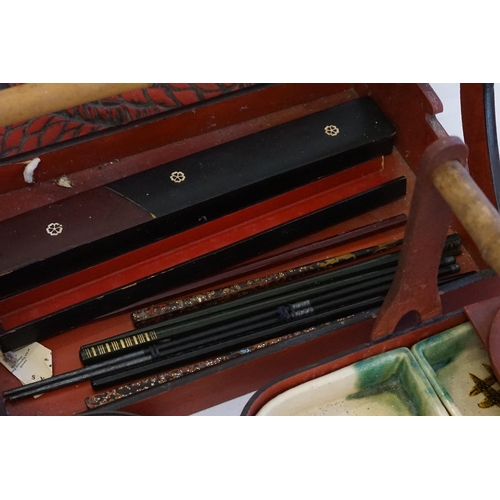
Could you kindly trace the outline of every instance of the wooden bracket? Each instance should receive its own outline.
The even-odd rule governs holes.
[[[426,149],[421,159],[399,263],[395,278],[374,325],[372,332],[372,339],[377,339],[392,333],[404,317],[414,325],[439,315],[442,309],[437,286],[437,276],[440,258],[453,212],[433,184],[432,172],[446,162],[457,160],[464,165],[467,161],[468,147],[458,137],[446,137],[437,140]],[[403,326],[412,326],[410,323]]]

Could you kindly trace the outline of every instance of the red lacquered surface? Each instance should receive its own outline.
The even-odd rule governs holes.
[[[301,105],[316,100],[327,99],[343,101],[357,95],[371,94],[397,127],[397,151],[384,161],[383,172],[393,179],[403,171],[409,176],[409,194],[405,199],[367,215],[337,226],[337,233],[400,213],[407,213],[413,187],[413,170],[417,170],[420,157],[425,148],[438,137],[446,134],[433,116],[442,109],[439,101],[428,86],[409,84],[347,84],[343,85],[280,85],[260,90],[275,94],[273,99],[260,100],[256,93],[241,96],[240,107],[231,109],[227,101],[221,102],[219,110],[225,109],[227,126],[252,122],[262,124],[266,121],[265,115],[295,107],[295,113]],[[120,404],[121,409],[147,415],[179,415],[191,413],[252,391],[289,372],[341,353],[348,349],[357,349],[369,340],[373,319],[337,331],[315,336],[314,332],[300,337],[296,341],[263,350],[246,359],[236,360],[175,381],[141,395],[141,401],[135,400]],[[378,349],[385,350],[416,341],[466,320],[462,309],[472,301],[484,300],[500,295],[500,285],[497,278],[490,279],[447,293],[441,297],[444,313],[456,312],[450,316],[437,319],[431,326],[409,332],[403,339],[393,340],[394,344],[380,342]],[[78,346],[132,329],[129,315],[124,314],[82,327],[49,340],[45,343],[53,350],[55,372],[60,373],[79,367]],[[92,394],[89,382],[76,387],[64,389],[37,399],[5,404],[9,414],[74,414],[85,410],[84,398]],[[183,139],[205,138],[210,129],[206,128],[200,133],[188,127],[183,138],[179,138],[180,149],[191,147]],[[4,370],[0,376],[0,390],[20,385],[12,375]],[[459,259],[464,271],[478,268],[473,259],[466,253]],[[380,242],[379,237],[360,243],[359,248]],[[153,141],[149,153],[152,157],[161,146]],[[340,358],[339,366],[357,360],[353,358]],[[373,345],[360,356],[374,355]],[[265,212],[259,213],[260,205],[254,212],[255,217],[265,216]],[[79,294],[80,287],[74,286],[73,294]],[[189,242],[179,238],[180,247]],[[243,110],[246,98],[249,108]],[[399,237],[396,230],[390,238]],[[338,248],[339,254],[347,249]],[[464,231],[457,226],[462,236]]]

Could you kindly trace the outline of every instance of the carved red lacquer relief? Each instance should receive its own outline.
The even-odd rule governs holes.
[[[253,84],[230,84],[212,83],[204,84],[170,83],[168,84],[155,84],[149,88],[130,92],[120,95],[104,99],[8,126],[0,129],[0,159],[8,157],[72,139],[144,118],[177,108],[198,102],[246,87]],[[0,84],[0,91],[18,84]]]

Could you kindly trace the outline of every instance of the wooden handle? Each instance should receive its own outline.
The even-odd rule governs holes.
[[[500,215],[493,205],[483,193],[462,165],[456,161],[449,161],[437,167],[431,174],[432,183],[440,193],[475,242],[484,260],[500,275]]]
[[[0,128],[16,123],[21,122],[48,114],[130,91],[148,87],[153,84],[138,83],[82,84],[78,83],[62,84],[44,84],[28,83],[0,91]]]

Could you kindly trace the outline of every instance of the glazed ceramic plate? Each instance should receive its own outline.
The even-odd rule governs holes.
[[[372,357],[295,387],[281,394],[265,404],[257,414],[261,416],[282,415],[344,415],[348,416],[363,415],[383,415],[387,416],[406,415],[449,415],[408,348],[401,348]]]
[[[451,415],[500,415],[500,387],[494,377],[490,367],[488,354],[471,323],[465,323],[420,342],[412,347],[412,351],[441,400]]]

